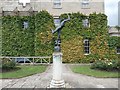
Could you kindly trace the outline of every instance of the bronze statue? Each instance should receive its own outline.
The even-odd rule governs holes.
[[[57,31],[58,33],[58,37],[56,41],[55,40],[55,44],[54,51],[56,52],[60,52],[61,50],[60,45],[61,41],[60,37],[61,31],[64,26],[65,22],[69,21],[70,20],[70,16],[68,14],[68,18],[63,20],[58,27],[54,30],[52,30],[52,34],[56,33]]]

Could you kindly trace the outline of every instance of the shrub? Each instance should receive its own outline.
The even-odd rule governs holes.
[[[101,70],[114,71],[119,71],[120,69],[120,62],[117,60],[110,60],[106,59],[104,60],[99,60],[93,63],[91,66],[92,69],[97,69]]]
[[[2,68],[2,70],[8,70],[15,69],[16,63],[13,61],[9,61],[11,60],[5,58],[3,59],[2,60],[2,64],[0,68]]]

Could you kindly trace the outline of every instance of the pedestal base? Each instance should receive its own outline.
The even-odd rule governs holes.
[[[62,77],[62,53],[60,52],[54,52],[53,55],[53,75],[52,79],[50,83],[50,88],[65,88],[65,83]]]
[[[60,81],[54,80],[52,80],[50,84],[50,88],[65,88],[65,84],[64,80],[58,80]]]

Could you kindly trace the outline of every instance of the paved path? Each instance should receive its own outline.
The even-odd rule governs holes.
[[[74,73],[71,71],[69,66],[71,65],[64,64],[63,67],[63,77],[66,83],[66,87],[69,88],[118,88],[118,79],[116,78],[97,78],[83,75]],[[0,87],[7,88],[47,88],[45,87],[49,86],[50,82],[52,78],[52,65],[51,65],[47,68],[46,72],[45,72],[41,74],[37,74],[30,76],[19,79],[6,79],[0,80],[0,83],[2,83],[2,87],[1,85]]]

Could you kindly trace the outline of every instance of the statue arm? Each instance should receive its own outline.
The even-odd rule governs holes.
[[[61,26],[63,26],[65,22],[66,22],[70,20],[70,16],[68,14],[68,18],[64,20],[61,22]]]
[[[54,30],[52,30],[52,32],[53,34],[59,30],[62,26],[61,25],[59,26]]]
[[[53,34],[59,30],[61,28],[62,28],[65,23],[65,22],[70,20],[70,16],[68,14],[68,18],[62,21],[60,25],[61,26],[59,26],[54,30],[52,30],[52,32]]]

